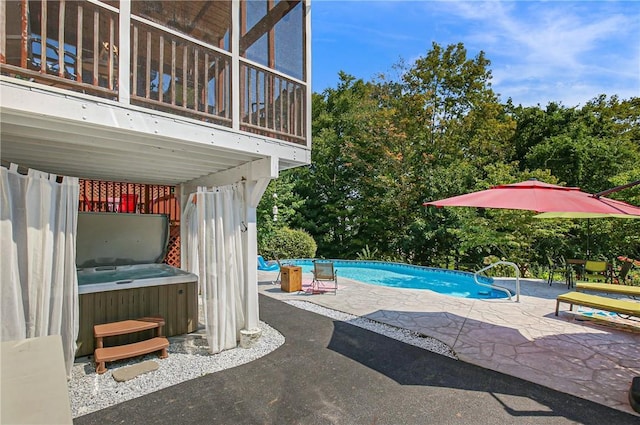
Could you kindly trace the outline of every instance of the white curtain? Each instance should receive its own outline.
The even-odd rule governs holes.
[[[244,193],[242,185],[233,185],[211,189],[199,188],[196,193],[190,195],[183,217],[186,235],[183,268],[198,275],[207,337],[211,353],[216,353],[236,346],[245,323],[245,282],[242,232],[245,228],[243,219],[244,213]]]
[[[1,166],[0,233],[0,271],[2,295],[0,315],[2,341],[16,340],[51,335],[61,335],[68,376],[74,361],[78,328],[78,291],[75,260],[76,254],[76,233],[78,212],[79,186],[78,178],[63,177],[61,184],[56,182],[56,176],[30,169],[27,175],[19,174],[16,165],[12,164],[9,169]]]

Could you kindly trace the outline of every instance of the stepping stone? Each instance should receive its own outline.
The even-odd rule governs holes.
[[[158,369],[159,367],[158,363],[154,361],[149,360],[137,364],[124,367],[118,369],[113,371],[112,375],[115,380],[119,382],[123,382],[134,378],[142,374],[153,371]]]

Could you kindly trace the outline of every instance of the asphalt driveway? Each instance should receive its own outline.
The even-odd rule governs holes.
[[[284,424],[567,424],[573,423],[596,424],[639,424],[640,419],[636,416],[516,378],[432,353],[369,331],[297,308],[261,295],[260,300],[260,318],[286,337],[285,344],[270,354],[250,363],[179,384],[75,419],[74,424]]]

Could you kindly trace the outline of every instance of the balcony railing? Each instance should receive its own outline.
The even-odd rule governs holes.
[[[299,144],[306,144],[307,87],[305,83],[241,58],[239,62],[239,88],[232,87],[233,66],[232,55],[227,51],[138,16],[130,15],[129,61],[122,58],[118,47],[128,40],[119,40],[119,10],[107,4],[92,0],[86,1],[20,0],[5,3],[6,31],[0,59],[2,74],[77,91],[234,128],[233,117],[234,102],[239,110],[237,129]],[[121,67],[128,67],[130,77],[128,99],[121,99],[119,75]]]
[[[297,143],[304,143],[305,139],[306,88],[303,84],[294,80],[267,70],[256,65],[241,61],[240,68],[240,81],[242,97],[240,105],[241,109],[241,129],[246,131],[269,135],[273,137]]]
[[[231,126],[231,93],[230,88],[231,58],[229,54],[209,47],[205,44],[181,35],[176,32],[164,29],[158,25],[132,16],[132,41],[131,45],[132,57],[131,65],[132,69],[131,98],[133,103],[181,115],[190,116],[224,125]]]
[[[2,73],[30,79],[50,85],[59,86],[111,98],[117,98],[118,53],[118,11],[114,8],[89,2],[43,1],[21,1],[5,2],[6,33],[2,35],[6,41],[3,52]]]

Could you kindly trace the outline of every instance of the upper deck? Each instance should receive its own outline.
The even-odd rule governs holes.
[[[308,3],[304,1],[129,1],[9,0],[0,4],[1,66],[3,159],[48,171],[91,178],[173,184],[185,182],[270,156],[278,158],[279,169],[310,163],[310,20]],[[148,155],[152,162],[148,165],[137,163],[133,171],[132,155]]]

